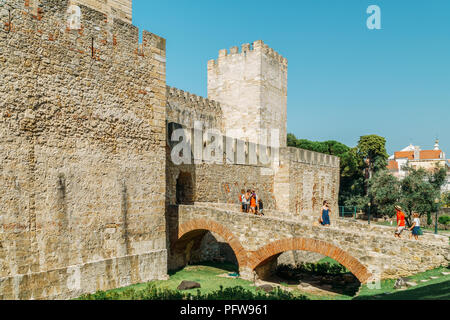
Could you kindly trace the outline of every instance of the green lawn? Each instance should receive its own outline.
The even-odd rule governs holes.
[[[235,267],[230,264],[220,264],[220,265],[205,263],[200,266],[188,266],[183,269],[176,272],[171,272],[169,280],[153,281],[152,284],[159,288],[165,288],[173,290],[176,290],[178,286],[183,280],[190,281],[194,281],[200,283],[201,287],[201,293],[209,293],[219,289],[222,285],[224,288],[240,286],[255,293],[256,291],[255,287],[251,286],[252,282],[236,278],[227,278],[219,277],[219,275],[227,274],[235,272]],[[112,291],[121,292],[131,288],[137,290],[146,289],[147,283],[144,283],[114,290]],[[195,294],[198,289],[191,289],[184,292]]]
[[[349,300],[353,299],[358,300],[403,300],[408,299],[416,300],[433,299],[450,300],[450,275],[445,276],[441,274],[444,271],[448,272],[449,268],[440,268],[409,277],[411,280],[419,284],[404,291],[393,290],[395,280],[386,280],[381,282],[381,289],[369,289],[365,284],[361,289],[358,297],[353,297],[340,294],[322,294],[318,295],[299,291],[296,286],[290,286],[293,290],[292,293],[297,296],[302,294],[312,300]],[[195,266],[189,266],[181,270],[172,273],[169,280],[150,282],[158,288],[166,288],[174,291],[183,280],[195,281],[201,284],[200,292],[203,294],[212,292],[218,290],[221,286],[225,288],[230,288],[239,286],[245,289],[255,293],[257,292],[251,281],[234,278],[229,278],[219,277],[219,275],[231,273],[236,270],[233,265],[225,264],[206,264]],[[119,293],[131,288],[138,291],[146,288],[148,283],[112,290],[112,292]],[[320,262],[338,263],[332,259],[326,258]],[[198,289],[194,289],[185,292],[195,294]],[[438,279],[430,279],[431,275],[439,277]],[[430,281],[424,283],[419,281],[425,279]],[[282,287],[288,287],[286,283],[282,283]]]
[[[441,272],[449,272],[450,269],[443,267],[408,277],[412,281],[417,283],[418,285],[414,287],[411,287],[404,291],[394,290],[393,287],[396,280],[386,280],[381,282],[381,289],[370,289],[365,285],[361,288],[359,296],[354,299],[399,300],[450,300],[450,275],[443,276]],[[440,277],[437,279],[430,279],[431,276],[435,276]],[[420,280],[430,280],[425,283],[420,282]]]

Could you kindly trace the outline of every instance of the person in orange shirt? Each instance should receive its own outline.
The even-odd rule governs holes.
[[[256,208],[257,210],[257,203],[256,194],[254,190],[253,190],[251,194],[250,202],[250,206],[251,212],[252,213],[256,215],[257,213]]]
[[[241,212],[246,212],[247,210],[245,195],[245,190],[243,189],[242,188],[241,193],[239,196],[239,201],[241,204]]]
[[[406,227],[405,220],[405,214],[400,206],[395,206],[397,217],[397,229],[395,233],[395,237],[400,238],[401,238],[401,234]]]

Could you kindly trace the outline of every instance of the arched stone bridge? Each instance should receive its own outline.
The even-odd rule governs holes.
[[[267,276],[276,265],[277,257],[284,252],[295,250],[301,250],[319,253],[332,258],[343,265],[358,278],[361,283],[366,283],[378,278],[384,279],[406,276],[449,264],[449,250],[448,237],[425,234],[420,241],[408,240],[406,231],[402,239],[393,238],[393,227],[373,225],[356,221],[340,220],[332,221],[333,225],[327,228],[314,225],[313,220],[306,217],[283,215],[279,213],[277,217],[259,217],[230,210],[217,208],[212,204],[198,204],[199,205],[173,207],[169,210],[168,221],[170,247],[169,252],[169,267],[174,269],[188,264],[191,251],[199,246],[204,235],[209,231],[220,238],[232,248],[236,257],[242,278],[253,279],[253,271],[261,278]]]

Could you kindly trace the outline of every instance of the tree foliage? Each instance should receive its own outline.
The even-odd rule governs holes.
[[[450,207],[450,192],[445,192],[447,193],[444,193],[442,197],[443,203],[444,206],[446,207]]]
[[[406,178],[400,180],[388,173],[387,166],[386,138],[375,135],[361,136],[357,146],[353,148],[348,147],[336,141],[315,142],[303,139],[298,139],[292,134],[288,134],[288,145],[313,151],[339,156],[341,160],[340,175],[340,193],[339,204],[347,206],[356,206],[367,211],[370,202],[372,214],[390,216],[395,214],[394,205],[399,204],[404,208],[409,224],[413,212],[428,216],[437,209],[435,199],[440,196],[441,187],[446,181],[446,169],[438,167],[428,172],[422,169],[405,168],[408,172]],[[444,203],[450,206],[450,193],[443,197]]]
[[[373,202],[378,213],[383,215],[392,216],[395,214],[394,205],[399,204],[405,212],[408,224],[411,224],[412,212],[418,212],[420,216],[429,215],[437,210],[437,205],[434,200],[440,197],[440,191],[443,181],[441,178],[442,172],[437,171],[430,173],[422,169],[406,168],[407,172],[407,176],[401,180],[391,175],[386,171],[381,171],[372,178],[369,185],[369,195]]]
[[[437,210],[437,204],[435,203],[435,199],[440,197],[440,191],[441,185],[436,184],[431,178],[433,176],[429,174],[422,168],[416,170],[409,167],[407,176],[401,181],[401,195],[399,202],[407,215],[408,222],[410,222],[412,213],[417,212],[421,215],[428,214]]]
[[[386,139],[377,135],[367,135],[365,136],[361,136],[357,147],[358,151],[358,155],[360,159],[366,159],[369,161],[363,163],[371,167],[369,168],[372,172],[377,171],[381,169],[385,169],[387,164],[388,155],[386,151]]]
[[[369,196],[372,201],[372,203],[375,207],[376,213],[385,216],[392,216],[394,212],[393,208],[398,202],[401,196],[400,194],[401,186],[399,180],[395,177],[390,174],[387,170],[381,170],[374,175],[369,184]]]
[[[288,134],[287,139],[287,145],[290,146],[337,156],[340,158],[340,173],[341,177],[340,181],[339,202],[342,205],[347,205],[366,206],[369,200],[367,197],[368,179],[377,171],[386,169],[387,160],[388,156],[385,147],[386,139],[375,135],[361,136],[357,147],[351,148],[334,140],[322,142],[311,141],[304,139],[298,139],[292,134]],[[369,177],[366,177],[364,173],[366,168],[370,171]]]
[[[337,141],[332,140],[328,141],[320,142],[312,141],[304,139],[298,139],[292,134],[287,134],[287,145],[290,147],[295,147],[307,150],[328,154],[338,156],[342,155],[350,149],[349,147]]]

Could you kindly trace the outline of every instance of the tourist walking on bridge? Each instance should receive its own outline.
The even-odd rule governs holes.
[[[414,235],[415,240],[419,240],[418,237],[418,236],[422,234],[422,232],[420,226],[420,222],[419,213],[415,212],[413,214],[414,220],[413,218],[413,223],[410,229],[412,232],[410,236],[410,240]]]
[[[400,238],[401,238],[401,234],[405,228],[406,227],[405,220],[405,215],[401,207],[397,205],[398,206],[395,206],[397,218],[397,229],[395,233],[395,237]]]
[[[321,225],[326,226],[330,226],[330,217],[329,215],[331,211],[329,207],[329,205],[328,201],[324,201],[323,205],[322,210],[321,216],[319,220],[320,220]]]
[[[248,189],[244,197],[245,198],[246,208],[246,213],[249,213],[250,209],[250,205],[251,191],[252,190]]]
[[[257,198],[256,194],[254,190],[251,191],[250,200],[250,209],[251,213],[255,214],[256,216],[257,212]]]
[[[263,213],[264,209],[263,206],[263,202],[261,198],[259,198],[258,201],[258,211],[259,215],[264,216],[264,211]]]
[[[239,201],[241,204],[241,210],[242,212],[246,212],[247,210],[245,195],[245,190],[243,189],[242,188],[241,193],[239,196]]]

